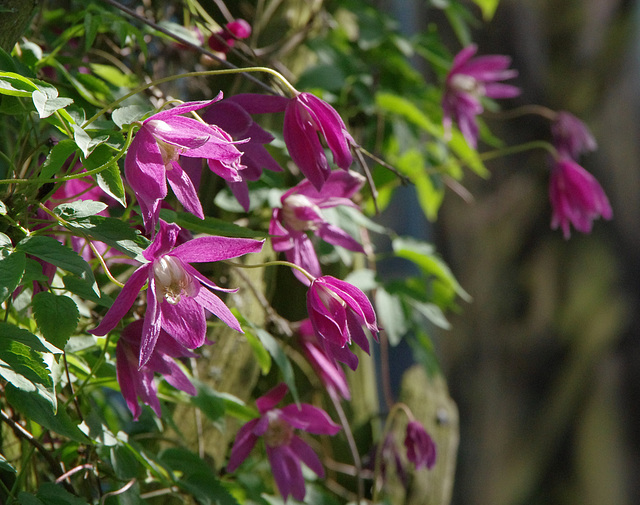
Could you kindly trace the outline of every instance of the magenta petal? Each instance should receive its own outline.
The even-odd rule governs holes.
[[[156,296],[155,280],[152,275],[149,279],[149,285],[147,291],[147,309],[145,315],[140,345],[139,367],[141,368],[148,362],[152,355],[161,330],[161,317],[159,305]]]
[[[268,392],[256,400],[256,405],[260,413],[263,414],[268,411],[273,409],[284,397],[288,391],[288,386],[284,383],[280,383]]]
[[[292,404],[281,408],[281,418],[287,421],[291,426],[309,433],[318,434],[334,435],[340,431],[341,427],[333,422],[327,413],[323,410],[308,404],[302,404],[298,405]]]
[[[230,473],[234,472],[248,456],[257,441],[258,437],[253,433],[253,429],[260,419],[258,418],[250,421],[243,425],[237,432],[226,469]]]
[[[167,223],[161,220],[159,230],[152,242],[143,253],[143,256],[149,261],[153,261],[171,250],[175,244],[181,229],[177,224],[171,223]]]
[[[152,119],[165,120],[174,116],[197,110],[198,110],[214,103],[223,98],[222,92],[220,92],[213,100],[189,102],[177,106],[170,109],[164,110],[152,116],[144,122]]]
[[[166,172],[167,178],[175,195],[185,208],[189,212],[199,218],[204,219],[203,210],[196,191],[191,180],[188,176],[177,163],[173,163],[173,169]]]
[[[306,493],[305,487],[305,483],[299,460],[293,451],[286,445],[274,448],[267,445],[266,449],[268,458],[271,465],[273,475],[280,492],[285,502],[289,495],[293,496],[297,501],[302,501]]]
[[[199,148],[208,142],[211,136],[208,125],[205,125],[192,118],[188,118],[178,116],[162,121],[154,118],[145,123],[143,127],[153,136],[155,140],[187,150]]]
[[[127,349],[119,341],[116,351],[116,366],[117,378],[121,392],[126,403],[133,416],[134,420],[137,420],[141,412],[141,408],[138,402],[136,389],[135,385],[138,380],[136,376],[139,373],[137,367],[137,359],[130,359],[127,355]]]
[[[206,340],[206,321],[204,309],[195,298],[188,296],[182,296],[179,302],[174,305],[166,301],[162,301],[160,305],[160,309],[162,316],[162,327],[179,342],[187,348],[194,349],[203,345]]]
[[[209,236],[194,239],[177,246],[170,254],[180,258],[184,263],[203,262],[212,262],[224,260],[246,254],[260,251],[264,241],[251,239]]]
[[[195,298],[195,301],[217,317],[231,328],[241,333],[244,333],[237,319],[220,298],[208,290],[204,288],[199,290],[198,294]]]
[[[301,267],[315,277],[322,275],[321,268],[315,250],[311,241],[306,235],[301,233],[293,236],[293,247],[285,252],[288,261]],[[309,279],[297,269],[293,269],[294,274],[304,285],[310,285]]]
[[[103,336],[113,329],[124,316],[131,307],[149,276],[149,265],[142,265],[129,278],[98,326],[89,332],[98,336]]]
[[[289,445],[292,451],[304,464],[321,478],[324,478],[324,469],[317,455],[309,445],[297,436],[294,436]]]
[[[175,360],[168,358],[165,358],[169,369],[169,373],[163,373],[165,380],[171,385],[177,389],[181,390],[193,396],[197,394],[196,388],[193,385],[187,376],[183,371],[174,361]]]
[[[351,251],[364,253],[363,246],[350,235],[341,229],[331,224],[325,223],[316,229],[316,234],[325,241],[334,245],[340,246]]]

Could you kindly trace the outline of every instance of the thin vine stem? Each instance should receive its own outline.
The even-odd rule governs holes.
[[[297,89],[279,72],[270,68],[257,66],[259,67],[253,67],[235,68],[189,72],[168,76],[151,81],[140,86],[103,108],[85,122],[81,127],[85,128],[101,116],[121,103],[131,97],[149,88],[172,81],[185,78],[236,74],[245,73],[266,73],[278,78],[293,96],[298,94]]]
[[[286,266],[295,269],[299,271],[312,282],[316,278],[303,268],[287,261],[281,260],[274,260],[268,262],[257,264],[250,264],[252,265],[238,263],[229,261],[223,262],[231,266],[242,268],[259,268],[271,266]]]

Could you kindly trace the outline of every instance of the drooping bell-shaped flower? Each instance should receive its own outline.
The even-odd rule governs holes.
[[[200,218],[204,218],[202,207],[192,182],[178,162],[181,156],[207,159],[211,170],[235,173],[241,168],[240,161],[242,153],[238,150],[230,136],[221,129],[181,115],[205,107],[221,99],[223,94],[210,101],[191,102],[157,113],[145,120],[133,139],[125,159],[125,175],[138,200],[147,233],[153,234],[158,220],[160,203],[167,195],[167,180],[177,198],[187,211]]]
[[[355,172],[345,171],[334,171],[329,176],[321,191],[318,191],[307,178],[281,196],[281,207],[273,210],[269,231],[272,236],[273,250],[285,253],[287,260],[303,268],[315,277],[322,275],[319,262],[313,245],[308,235],[308,231],[327,242],[355,252],[364,252],[362,245],[346,232],[326,221],[320,210],[342,205],[358,208],[350,198],[359,191],[364,182],[364,178]],[[302,282],[308,285],[310,280],[294,268],[294,274]]]
[[[471,45],[464,48],[455,56],[450,70],[446,78],[442,104],[445,133],[449,132],[454,120],[471,148],[476,147],[479,132],[476,117],[484,111],[481,101],[482,97],[495,98],[511,98],[520,94],[520,89],[511,85],[503,84],[497,81],[509,79],[517,76],[517,70],[509,69],[510,57],[502,55],[490,55],[473,58],[477,50],[477,45]]]
[[[404,444],[407,451],[407,457],[415,466],[417,470],[423,466],[430,470],[435,465],[436,459],[436,445],[421,423],[415,420],[408,422]]]
[[[331,350],[327,350],[326,342],[315,334],[313,327],[309,319],[305,319],[300,325],[298,333],[299,337],[299,341],[304,354],[317,374],[330,395],[334,396],[338,395],[346,400],[350,400],[350,392],[346,377],[335,356]],[[353,357],[348,360],[352,363],[354,371],[357,366],[357,357],[347,347],[339,349],[343,349]]]
[[[153,354],[144,366],[139,367],[140,347],[143,335],[143,320],[136,320],[127,326],[121,333],[116,349],[116,359],[117,379],[123,396],[136,421],[142,411],[138,399],[153,409],[157,416],[161,417],[161,409],[157,394],[157,388],[154,377],[155,373],[161,374],[169,384],[191,395],[196,395],[196,389],[176,361],[177,358],[184,358],[197,356],[161,329],[158,336]]]
[[[612,218],[613,213],[606,194],[594,176],[592,175],[570,158],[560,156],[552,166],[549,190],[549,194],[552,207],[551,229],[561,228],[565,239],[570,238],[570,225],[574,226],[576,230],[586,234],[591,232],[593,220],[601,217],[608,220]]]
[[[236,436],[227,467],[227,472],[234,472],[247,457],[261,436],[264,441],[266,450],[276,484],[284,500],[291,496],[300,502],[304,499],[306,492],[301,462],[320,477],[324,477],[324,470],[318,457],[310,446],[294,433],[296,429],[314,434],[335,435],[340,430],[340,426],[334,423],[324,410],[305,403],[297,405],[293,404],[280,408],[275,407],[284,397],[288,390],[286,384],[282,383],[255,401],[261,417],[252,420],[241,427]]]
[[[147,261],[131,275],[98,326],[91,333],[101,336],[112,330],[125,315],[134,302],[143,286],[148,282],[147,297],[147,309],[145,313],[139,360],[140,367],[145,365],[151,357],[162,328],[182,345],[190,349],[199,348],[206,340],[206,323],[205,310],[213,314],[233,329],[242,332],[239,322],[226,305],[210,290],[233,291],[221,288],[198,272],[190,263],[221,261],[261,250],[263,241],[249,239],[209,236],[196,238],[175,247],[180,227],[160,220],[160,229],[154,240],[143,254]]]
[[[558,111],[551,125],[552,142],[559,154],[577,160],[581,154],[597,150],[597,142],[588,128],[582,121],[572,114],[566,111]]]
[[[369,300],[363,292],[351,284],[331,276],[323,276],[313,279],[307,294],[307,308],[310,321],[317,336],[327,341],[331,347],[343,348],[353,342],[369,354],[369,342],[363,329],[364,325],[376,339],[379,331],[374,310]],[[338,356],[334,357],[339,360]]]

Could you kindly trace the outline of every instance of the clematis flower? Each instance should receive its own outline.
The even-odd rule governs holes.
[[[228,23],[227,23],[223,29],[216,32],[211,35],[208,40],[208,44],[211,50],[225,54],[234,46],[236,40],[246,39],[250,36],[252,31],[251,26],[246,20],[240,18]]]
[[[234,291],[221,288],[198,272],[190,263],[220,261],[250,253],[260,251],[263,241],[249,239],[209,236],[196,238],[174,247],[181,228],[174,224],[168,224],[161,220],[160,229],[153,241],[143,254],[147,261],[131,275],[98,326],[90,333],[100,336],[105,335],[115,327],[133,304],[144,284],[148,282],[147,303],[140,347],[139,366],[144,366],[151,357],[162,328],[182,345],[190,349],[199,348],[206,340],[206,325],[205,310],[212,313],[231,328],[242,332],[239,322],[220,298],[209,290]]]
[[[324,477],[324,470],[318,457],[308,444],[296,435],[294,430],[298,429],[314,434],[334,435],[340,430],[340,426],[334,423],[325,411],[308,404],[290,405],[280,408],[275,407],[284,397],[288,390],[286,384],[281,383],[266,394],[255,401],[261,416],[252,420],[241,427],[236,436],[227,467],[227,472],[234,472],[247,457],[255,445],[259,437],[263,438],[267,454],[276,484],[284,500],[291,496],[301,502],[306,494],[305,483],[301,467],[301,462],[320,477]]]
[[[273,250],[280,252],[284,251],[288,261],[300,266],[316,277],[321,275],[321,269],[312,243],[307,234],[308,230],[327,242],[357,252],[364,252],[362,245],[350,235],[341,229],[327,222],[322,215],[321,209],[343,205],[357,208],[356,204],[349,199],[359,191],[364,182],[364,178],[355,172],[345,171],[336,171],[331,173],[321,191],[317,190],[307,178],[281,196],[282,208],[273,209],[269,232],[272,237]],[[297,270],[293,273],[302,283],[309,285],[309,279]]]
[[[565,111],[558,111],[551,125],[552,141],[554,146],[560,154],[577,160],[582,153],[597,150],[597,144],[595,139],[585,124],[575,116]]]
[[[344,122],[334,108],[324,101],[309,93],[301,92],[288,102],[285,112],[283,133],[285,143],[292,159],[317,190],[321,190],[331,172],[323,147],[318,137],[319,134],[325,141],[333,156],[334,163],[346,171],[352,163],[351,147],[355,142],[347,130]]]
[[[331,351],[327,351],[323,341],[317,337],[314,331],[310,320],[306,319],[301,324],[298,332],[300,344],[304,354],[331,396],[339,395],[346,400],[350,400],[350,390],[344,372],[341,367],[337,364],[336,359]],[[357,364],[357,357],[347,347],[346,350],[355,360],[354,371]]]
[[[421,423],[414,421],[410,421],[407,426],[404,444],[407,451],[407,457],[415,466],[417,470],[424,466],[428,469],[432,468],[436,461],[436,445]]]
[[[517,76],[517,71],[509,68],[510,58],[503,55],[492,55],[473,58],[477,50],[477,45],[470,45],[461,50],[455,57],[446,79],[442,102],[443,112],[443,123],[446,135],[450,131],[452,122],[455,121],[469,145],[476,148],[479,133],[476,117],[484,111],[481,101],[481,97],[496,98],[511,98],[520,94],[519,88],[497,82]]]
[[[354,342],[366,352],[369,353],[369,343],[362,326],[366,326],[376,339],[379,331],[374,310],[369,300],[361,290],[346,282],[330,276],[321,276],[313,280],[307,294],[307,307],[310,321],[317,336],[329,343],[331,347],[343,348]]]
[[[177,198],[187,211],[200,218],[204,218],[202,207],[193,184],[178,162],[181,156],[207,159],[211,170],[227,179],[239,179],[237,172],[241,169],[240,160],[242,153],[238,150],[230,136],[221,129],[181,115],[207,106],[223,98],[221,92],[215,99],[208,101],[186,103],[168,110],[161,111],[145,120],[133,139],[125,159],[125,175],[139,202],[146,231],[152,235],[158,220],[160,203],[167,195],[167,179]]]
[[[123,396],[136,421],[142,411],[138,398],[153,409],[157,416],[161,417],[161,410],[159,401],[157,397],[157,386],[154,379],[154,374],[158,373],[164,376],[165,380],[174,387],[192,395],[196,395],[196,389],[176,362],[176,358],[198,357],[164,331],[160,330],[153,354],[145,365],[139,368],[138,364],[144,321],[136,320],[127,326],[122,332],[116,348],[116,361],[117,379]]]
[[[607,197],[597,180],[582,167],[572,160],[566,157],[560,157],[555,162],[552,168],[550,181],[549,194],[553,211],[551,225],[552,229],[562,228],[565,240],[570,237],[570,227],[571,223],[581,233],[591,233],[593,219],[600,217],[608,220],[612,218],[612,210]]]
[[[249,139],[243,146],[242,164],[246,167],[238,173],[238,177],[228,180],[227,183],[241,205],[248,212],[250,204],[247,181],[255,181],[261,177],[263,169],[274,171],[282,171],[281,167],[263,146],[273,141],[274,137],[258,125],[244,107],[237,101],[235,96],[218,102],[209,106],[202,115],[203,120],[224,130],[235,140]]]

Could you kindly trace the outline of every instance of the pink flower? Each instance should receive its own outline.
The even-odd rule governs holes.
[[[347,130],[345,124],[335,109],[326,102],[309,93],[303,92],[290,99],[282,96],[251,94],[234,95],[233,101],[241,106],[250,114],[257,114],[285,112],[283,132],[284,140],[292,160],[300,169],[303,175],[308,178],[316,189],[320,190],[331,172],[321,139],[323,139],[333,156],[333,161],[339,167],[346,170],[352,165],[351,147],[356,144]]]
[[[245,19],[237,19],[226,24],[224,29],[218,31],[211,35],[208,40],[208,44],[211,50],[225,54],[234,46],[236,40],[245,39],[250,36],[252,31],[251,26]]]
[[[415,466],[418,469],[424,466],[428,469],[432,468],[436,461],[436,446],[432,439],[421,424],[416,421],[410,421],[407,426],[404,444],[407,451],[407,457]]]
[[[155,230],[161,202],[167,195],[167,179],[177,198],[187,211],[200,218],[204,218],[202,208],[192,181],[182,169],[179,163],[180,156],[203,158],[208,160],[209,166],[212,170],[225,178],[239,180],[238,172],[242,167],[240,160],[242,154],[235,146],[230,136],[221,129],[181,115],[207,106],[221,99],[223,95],[219,94],[213,101],[191,102],[158,113],[145,120],[132,141],[125,160],[125,175],[139,202],[146,231],[152,234]]]
[[[162,374],[169,384],[191,395],[197,394],[195,388],[175,360],[177,358],[195,357],[198,355],[191,352],[161,329],[159,333],[154,352],[145,365],[138,367],[144,321],[136,320],[127,326],[122,332],[116,348],[116,357],[117,379],[124,398],[136,421],[142,410],[138,402],[138,398],[153,409],[157,416],[161,417],[161,410],[159,401],[157,397],[157,387],[153,377],[156,372]]]
[[[551,126],[552,138],[553,144],[561,156],[563,155],[577,160],[582,153],[597,150],[597,144],[595,139],[585,124],[575,116],[565,111],[558,111]]]
[[[454,120],[470,146],[476,148],[479,131],[475,117],[484,111],[481,101],[481,97],[496,98],[510,98],[519,95],[520,91],[517,87],[496,82],[517,76],[517,70],[508,69],[510,58],[502,55],[492,55],[472,58],[477,51],[477,45],[470,45],[461,50],[455,57],[450,70],[446,78],[445,87],[442,103],[444,117],[443,121],[445,132],[449,132]]]
[[[331,173],[321,191],[317,190],[308,179],[304,180],[281,197],[282,208],[274,208],[269,230],[272,240],[273,249],[279,252],[284,251],[288,261],[300,266],[316,277],[321,275],[321,269],[312,243],[307,234],[310,231],[327,242],[357,252],[364,252],[361,244],[343,230],[327,222],[322,215],[321,209],[342,205],[357,207],[350,199],[363,186],[364,178],[355,172],[343,171]],[[308,285],[309,281],[302,273],[294,269],[294,274],[302,282]]]
[[[333,348],[341,349],[354,342],[366,352],[369,353],[369,343],[362,326],[366,326],[376,339],[379,331],[374,310],[369,300],[361,290],[346,282],[330,276],[321,276],[313,280],[307,294],[307,307],[310,321],[317,336],[325,340],[329,345],[329,351]]]
[[[346,400],[350,400],[350,393],[348,384],[343,370],[337,363],[334,355],[331,351],[327,351],[323,341],[316,336],[311,323],[308,318],[301,323],[299,330],[299,340],[304,354],[317,374],[331,396],[339,395]],[[355,361],[353,368],[355,370],[357,363],[357,357],[346,348]]]
[[[301,502],[306,494],[305,483],[301,467],[301,462],[320,477],[324,477],[324,470],[318,457],[308,444],[295,434],[294,429],[299,429],[314,434],[335,435],[341,428],[330,419],[324,410],[308,404],[288,405],[282,408],[275,407],[283,399],[288,390],[286,384],[281,383],[266,394],[255,401],[261,416],[245,424],[237,433],[227,467],[227,472],[234,472],[247,457],[261,436],[264,440],[267,454],[277,486],[284,500],[291,496]]]
[[[215,315],[232,329],[242,332],[239,322],[219,297],[209,290],[230,291],[219,287],[197,271],[190,263],[195,262],[213,262],[232,258],[261,250],[263,242],[258,240],[210,236],[196,238],[174,247],[180,230],[179,226],[160,221],[160,229],[154,240],[143,254],[147,262],[134,271],[99,324],[91,333],[100,336],[105,335],[115,327],[132,305],[144,285],[148,282],[147,303],[140,347],[139,366],[145,365],[151,357],[162,328],[182,345],[190,349],[199,348],[206,340],[206,326],[205,309]]]
[[[284,127],[284,140],[290,155],[295,164],[299,167],[303,175],[308,178],[316,189],[320,190],[329,177],[331,170],[325,155],[324,149],[318,137],[322,137],[332,153],[334,162],[338,167],[347,170],[352,163],[351,147],[355,143],[338,113],[329,104],[309,93],[303,92],[291,99],[285,110]]]
[[[559,157],[552,168],[549,190],[550,199],[553,211],[551,225],[552,229],[562,228],[565,239],[570,238],[570,223],[581,233],[590,233],[592,228],[592,221],[600,216],[608,220],[612,218],[612,210],[607,197],[597,180],[582,167],[572,160],[566,157]]]

